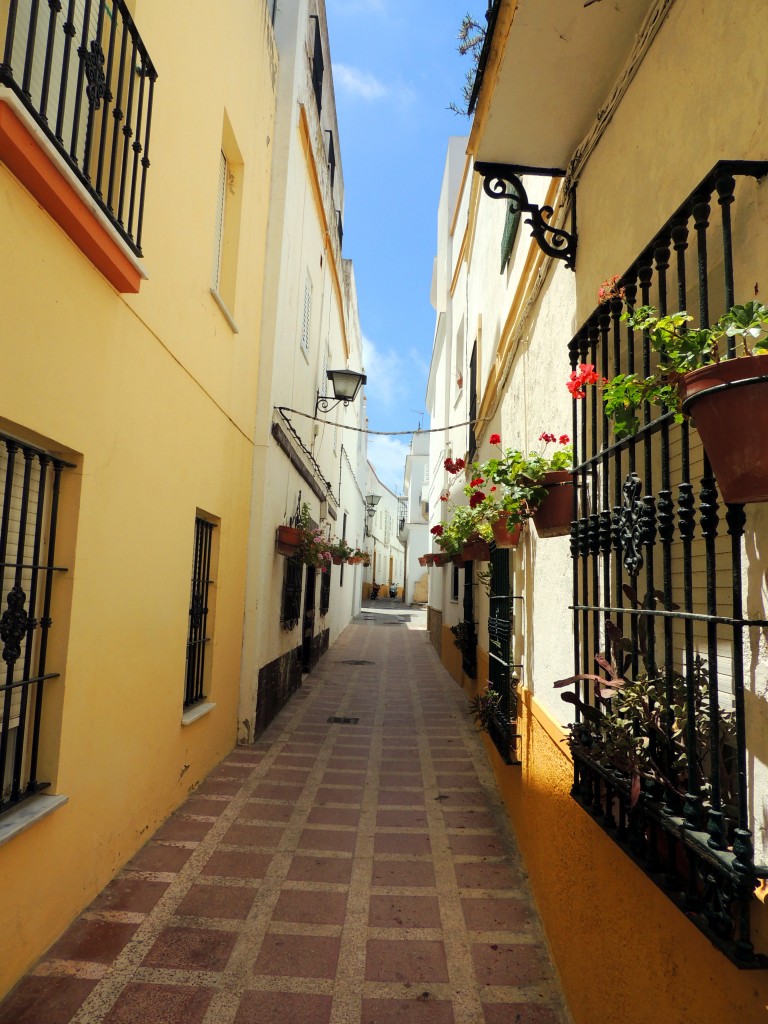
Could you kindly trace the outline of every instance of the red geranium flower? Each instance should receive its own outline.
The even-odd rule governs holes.
[[[543,441],[546,443],[557,441],[555,435],[547,432],[545,432],[540,435],[539,440]]]
[[[477,478],[472,479],[470,483],[470,487],[475,487],[480,485],[484,483],[484,478],[480,477],[475,477]]]
[[[432,527],[430,531],[432,535],[438,536],[442,536],[444,531],[442,526],[438,524],[437,526]]]
[[[596,373],[594,364],[580,364],[579,368],[571,373],[566,383],[568,389],[574,399],[580,399],[585,397],[584,385],[588,385],[606,383],[605,378],[602,378]]]
[[[497,445],[501,443],[501,436],[497,433],[495,433],[491,435],[490,434],[489,443]]]
[[[472,508],[474,508],[485,500],[486,496],[483,492],[477,491],[470,497],[469,506]]]
[[[571,441],[570,440],[569,436],[567,434],[563,434],[559,437],[558,442],[563,445],[567,444]]]

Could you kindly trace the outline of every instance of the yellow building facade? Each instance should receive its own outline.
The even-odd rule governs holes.
[[[62,8],[0,2],[0,211],[4,372],[0,384],[0,463],[4,686],[0,698],[0,744],[5,762],[0,808],[0,871],[6,881],[0,944],[0,991],[6,992],[235,742],[241,650],[277,60],[270,3],[187,5],[182,16],[169,5],[134,0],[87,4]]]

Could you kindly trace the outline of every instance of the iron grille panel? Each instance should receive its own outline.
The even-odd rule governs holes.
[[[301,599],[303,579],[303,564],[299,556],[293,556],[285,560],[285,564],[281,610],[281,626],[287,631],[291,631],[298,625],[301,612]]]
[[[745,698],[745,645],[756,643],[768,622],[743,617],[745,506],[722,504],[709,462],[690,423],[676,424],[671,414],[643,407],[638,435],[615,444],[595,387],[573,409],[577,483],[572,531],[575,674],[598,673],[595,656],[602,652],[622,679],[620,694],[634,694],[634,710],[625,712],[624,696],[608,703],[598,698],[590,681],[576,683],[577,726],[573,734],[574,796],[729,959],[741,967],[766,967],[768,960],[753,951],[748,913],[762,868],[755,868],[748,782],[751,761],[746,742]],[[688,309],[704,326],[753,293],[749,266],[735,266],[732,228],[747,231],[750,204],[757,202],[754,179],[767,174],[768,164],[721,163],[702,181],[621,278],[629,306],[652,304],[663,313]],[[647,337],[621,323],[622,301],[617,298],[597,308],[570,344],[571,366],[592,362],[600,376],[651,372],[655,359]],[[595,708],[607,715],[627,714],[612,734],[595,726]],[[741,270],[740,289],[736,295],[734,270]]]
[[[47,787],[49,783],[38,779],[38,757],[43,718],[44,683],[60,675],[46,670],[48,636],[53,621],[51,617],[54,574],[66,570],[54,564],[61,472],[70,464],[5,434],[0,434],[0,481],[2,504],[0,511],[0,593],[3,609],[0,619],[0,636],[5,673],[0,689],[0,813],[11,809],[27,797]]]
[[[0,72],[0,82],[11,89],[134,253],[142,255],[141,244],[154,90],[157,74],[124,0],[85,0],[81,3],[26,3],[10,0]]]
[[[519,763],[515,749],[516,741],[517,697],[512,668],[512,639],[510,549],[492,548],[490,564],[490,583],[488,631],[489,635],[489,690],[499,697],[498,711],[488,724],[488,733],[506,764]]]
[[[207,632],[209,605],[209,590],[213,581],[210,579],[212,540],[214,524],[200,517],[195,518],[194,552],[190,602],[187,647],[184,709],[204,701],[205,665],[206,648],[210,641]]]
[[[331,577],[332,571],[329,567],[326,571],[321,574],[320,595],[320,615],[327,615],[330,605],[331,583]]]

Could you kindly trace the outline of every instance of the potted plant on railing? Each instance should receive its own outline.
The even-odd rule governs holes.
[[[347,544],[345,540],[335,538],[330,541],[328,546],[331,556],[332,563],[335,565],[341,565],[348,560],[353,553],[353,549]]]
[[[299,556],[304,564],[318,568],[323,572],[328,571],[332,558],[328,541],[325,536],[322,525],[315,527],[312,523],[309,507],[307,503],[303,503],[300,510],[298,520],[298,527],[301,533],[301,544],[295,554]]]
[[[479,510],[502,540],[507,535],[507,546],[515,543],[516,526],[521,527],[527,519],[532,517],[541,536],[555,536],[568,531],[572,517],[573,501],[573,480],[572,471],[573,449],[568,436],[544,432],[539,439],[545,443],[545,452],[532,452],[525,454],[517,449],[502,449],[500,435],[494,433],[489,440],[499,448],[500,455],[474,465],[473,469],[478,475],[467,484],[470,491],[480,484],[487,489],[481,493]],[[561,446],[551,455],[547,455],[546,448],[551,442]]]
[[[710,327],[690,328],[693,317],[683,310],[659,317],[654,306],[627,307],[620,317],[633,330],[643,332],[659,359],[652,375],[619,374],[609,380],[598,375],[593,364],[582,364],[569,376],[568,387],[575,400],[584,397],[586,385],[600,386],[606,414],[612,420],[616,441],[633,436],[640,428],[639,412],[646,402],[671,412],[678,423],[691,416],[712,466],[724,500],[729,503],[768,502],[768,374],[768,306],[752,301],[734,306]],[[617,278],[613,278],[605,301],[625,298]],[[732,355],[723,354],[720,346],[724,338],[741,339]]]

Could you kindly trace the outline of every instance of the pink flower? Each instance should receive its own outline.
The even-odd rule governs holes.
[[[501,436],[497,433],[495,433],[491,435],[490,434],[489,443],[496,445],[501,444]]]

